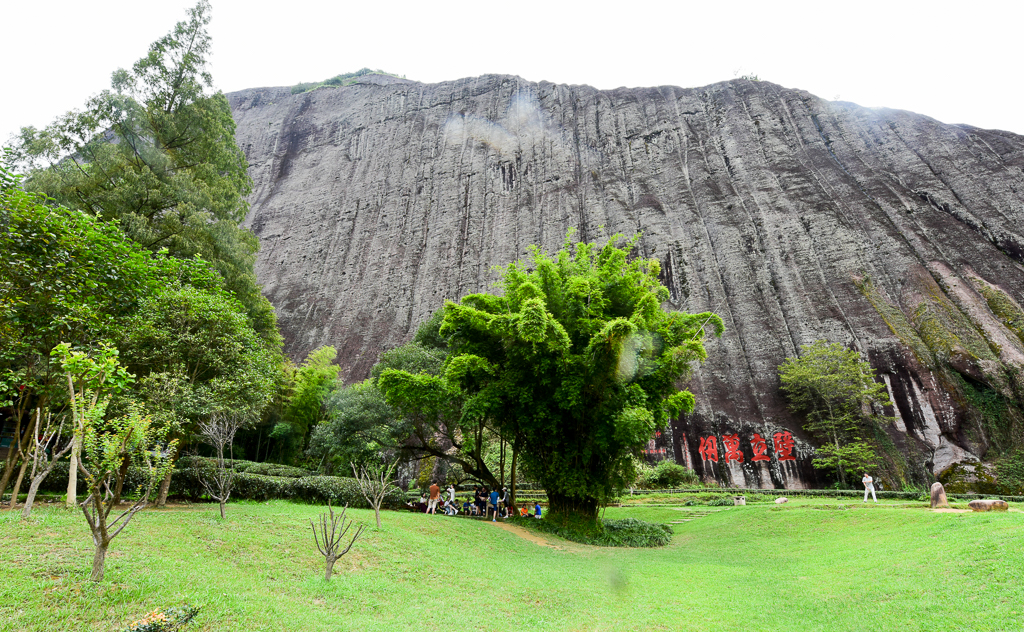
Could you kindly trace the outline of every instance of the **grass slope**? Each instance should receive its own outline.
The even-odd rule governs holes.
[[[41,506],[27,524],[11,511],[0,512],[0,630],[115,630],[153,609],[192,601],[204,607],[193,630],[447,630],[452,628],[554,630],[950,630],[1019,630],[1024,622],[1024,513],[938,514],[917,507],[844,505],[810,500],[780,507],[759,505],[726,509],[676,526],[672,543],[661,549],[596,548],[551,540],[555,547],[537,545],[489,522],[388,512],[381,531],[372,530],[337,564],[335,579],[325,585],[321,556],[314,550],[308,522],[319,508],[282,502],[229,505],[227,522],[219,521],[216,506],[144,511],[112,545],[104,583],[87,582],[92,548],[82,514]],[[686,511],[669,507],[607,508],[604,518],[634,517],[661,523],[685,517]],[[373,523],[372,511],[349,510],[360,522]]]

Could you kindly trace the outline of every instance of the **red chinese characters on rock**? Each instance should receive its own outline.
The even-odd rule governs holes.
[[[759,433],[755,433],[750,441],[754,456],[753,455],[752,462],[765,461],[770,461],[770,458],[767,454],[767,445],[766,441]]]
[[[795,441],[791,432],[787,431],[783,431],[772,434],[773,446],[777,461],[797,461],[794,453]],[[726,464],[733,462],[744,463],[744,455],[741,449],[741,439],[738,433],[721,436],[724,457]],[[704,461],[719,462],[718,440],[716,436],[700,437],[699,454]],[[753,456],[750,462],[770,462],[767,440],[758,433],[754,433],[750,441]]]
[[[719,459],[718,457],[717,440],[715,436],[709,436],[700,438],[700,446],[698,451],[704,461],[710,460],[717,463]]]
[[[740,449],[740,439],[738,434],[734,434],[730,435],[723,435],[722,438],[725,451],[724,457],[727,464],[731,461],[735,461],[741,464],[744,460],[744,456]]]
[[[774,447],[778,461],[796,461],[793,451],[795,444],[792,434],[787,431],[783,432],[776,432],[773,436]]]

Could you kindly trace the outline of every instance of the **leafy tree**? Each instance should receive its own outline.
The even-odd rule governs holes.
[[[51,352],[61,341],[82,349],[117,340],[123,335],[124,325],[143,299],[169,283],[203,277],[203,263],[170,259],[163,253],[152,253],[129,241],[113,223],[61,206],[50,206],[42,196],[24,191],[19,181],[6,167],[0,165],[0,252],[5,253],[0,259],[0,405],[12,407],[20,448],[34,437],[23,420],[28,409],[57,410],[68,403],[63,371],[52,361]],[[18,459],[26,455],[25,449],[10,451],[0,483],[0,492],[7,486]]]
[[[282,444],[285,460],[294,462],[306,450],[311,430],[327,417],[326,402],[337,383],[340,367],[334,363],[337,353],[333,346],[324,346],[311,352],[299,368],[292,374],[290,392],[286,398],[281,422],[276,425],[271,436],[278,439]]]
[[[136,406],[132,406],[127,415],[111,420],[104,419],[107,406],[113,393],[123,390],[133,379],[119,363],[116,350],[104,349],[94,354],[74,350],[64,342],[53,350],[53,355],[66,376],[75,431],[75,442],[82,447],[82,464],[77,463],[73,450],[71,467],[73,472],[80,468],[85,477],[88,496],[80,505],[91,531],[95,548],[91,577],[93,581],[103,580],[106,553],[112,540],[123,531],[137,512],[145,507],[155,482],[172,466],[173,444],[164,446],[164,434],[154,430],[151,420]],[[121,485],[126,474],[125,461],[132,457],[149,475],[138,500],[111,520],[110,516],[117,504],[113,490]],[[75,498],[71,489],[69,499]]]
[[[693,409],[694,397],[687,391],[677,391],[675,384],[689,374],[691,363],[705,359],[703,339],[708,328],[718,335],[725,329],[720,318],[711,313],[693,315],[663,310],[660,306],[669,296],[658,280],[659,262],[629,256],[637,240],[619,246],[619,235],[601,247],[567,241],[554,257],[532,248],[529,260],[508,265],[499,284],[504,295],[472,294],[457,303],[446,303],[440,333],[451,347],[441,375],[390,369],[383,371],[379,383],[388,400],[432,415],[446,412],[452,398],[462,399],[457,420],[465,429],[487,419],[501,437],[520,449],[525,467],[546,489],[553,514],[567,521],[572,515],[594,521],[600,503],[633,479],[632,463],[655,430],[665,427],[671,417]]]
[[[88,496],[80,505],[93,536],[95,548],[91,577],[92,581],[101,581],[104,575],[105,557],[111,541],[122,532],[137,512],[147,505],[155,485],[172,467],[173,440],[164,452],[165,436],[154,427],[152,420],[137,409],[132,409],[126,416],[87,426],[84,439],[83,466]],[[132,505],[111,519],[111,514],[116,507],[111,488],[124,481],[124,463],[129,457],[146,473],[145,483],[139,490],[138,498]]]
[[[428,463],[440,459],[456,470],[493,488],[501,487],[501,480],[493,468],[493,443],[501,441],[487,415],[463,415],[463,409],[466,399],[458,386],[445,379],[444,372],[449,352],[448,344],[440,333],[443,313],[439,311],[419,327],[412,342],[386,352],[370,373],[391,409],[387,432],[392,444],[408,458]]]
[[[229,411],[256,419],[274,395],[281,369],[281,357],[262,342],[251,325],[239,301],[218,286],[205,288],[176,284],[143,301],[136,315],[127,327],[124,357],[128,366],[138,377],[135,394],[171,436],[182,441],[186,440],[197,423],[216,413]],[[164,504],[170,481],[170,472],[160,487],[158,504]]]
[[[79,351],[73,351],[68,343],[62,343],[54,348],[50,355],[57,360],[67,380],[70,413],[72,419],[73,445],[70,456],[69,475],[66,500],[68,508],[76,506],[77,477],[83,440],[87,430],[101,424],[112,395],[125,389],[135,380],[120,364],[117,350],[109,347],[101,347],[95,354]]]
[[[87,101],[84,110],[68,112],[44,130],[23,127],[16,150],[20,158],[32,169],[28,183],[30,189],[41,191],[62,204],[117,223],[131,239],[151,250],[166,249],[173,257],[188,258],[198,255],[211,262],[224,278],[230,291],[242,302],[254,327],[268,343],[280,344],[272,308],[260,292],[252,267],[258,244],[254,234],[239,226],[249,208],[244,198],[251,190],[246,161],[234,139],[235,125],[225,95],[212,92],[212,78],[205,67],[211,41],[206,29],[210,19],[210,2],[201,0],[172,31],[152,44],[148,53],[129,70],[119,69],[112,75],[112,88]]]
[[[396,448],[395,431],[396,412],[386,402],[373,379],[337,388],[328,398],[325,404],[326,416],[311,432],[308,453],[328,464],[328,472],[368,461],[381,452]]]
[[[875,380],[874,372],[869,363],[861,359],[859,353],[840,344],[818,341],[812,344],[801,346],[801,356],[794,358],[787,358],[779,368],[781,387],[793,410],[806,416],[804,428],[823,443],[812,463],[816,468],[834,470],[842,484],[846,485],[846,471],[873,468],[877,463],[877,456],[871,444],[863,438],[864,432],[890,419],[875,412],[880,406],[891,405],[885,386]]]

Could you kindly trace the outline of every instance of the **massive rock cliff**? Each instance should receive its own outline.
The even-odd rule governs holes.
[[[709,359],[688,385],[697,397],[698,409],[651,442],[651,452],[668,454],[709,477],[740,486],[799,487],[820,483],[808,462],[811,445],[780,397],[777,366],[803,344],[822,339],[848,344],[868,357],[893,396],[895,425],[881,438],[895,479],[922,482],[928,474],[1006,450],[1013,441],[970,403],[979,394],[1002,403],[1024,401],[1024,265],[1024,136],[947,124],[916,114],[828,101],[766,82],[738,80],[695,89],[668,87],[604,91],[493,75],[435,85],[369,75],[355,85],[294,95],[286,88],[251,89],[229,95],[254,184],[248,223],[262,241],[256,271],[277,311],[289,354],[298,359],[320,344],[335,345],[349,380],[363,378],[384,349],[407,341],[419,323],[446,300],[488,288],[496,276],[492,267],[519,258],[531,243],[555,250],[571,226],[586,240],[642,231],[641,254],[661,259],[673,309],[721,313],[728,329],[722,339],[708,342]]]

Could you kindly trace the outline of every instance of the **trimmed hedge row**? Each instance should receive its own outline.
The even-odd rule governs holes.
[[[863,497],[864,490],[803,489],[768,489],[746,488],[697,488],[693,489],[649,490],[635,490],[633,495],[648,495],[653,494],[666,495],[715,493],[733,495],[750,495],[761,494],[779,496],[799,496],[833,498],[856,497]],[[929,499],[929,491],[913,491],[909,492],[895,491],[876,491],[877,497],[881,499],[897,499],[910,500]],[[1000,499],[1010,502],[1024,502],[1024,496],[1019,496],[984,494],[964,494],[947,492],[947,497],[951,500],[971,500],[979,498],[993,498]],[[620,497],[625,498],[628,494],[624,494]]]
[[[347,505],[356,508],[368,508],[368,503],[360,491],[356,479],[330,476],[273,476],[251,473],[251,468],[247,471],[236,471],[231,499],[263,501],[274,499],[282,499],[312,503],[325,503],[329,501],[336,506]],[[211,475],[214,469],[213,460],[199,457],[183,457],[176,465],[172,478],[169,495],[194,501],[207,500],[207,492],[202,483],[202,477]],[[40,490],[59,493],[66,490],[69,463],[64,461],[56,464],[54,469],[41,485]],[[145,483],[145,472],[139,468],[131,467],[128,472],[124,487],[125,496],[129,496]],[[383,506],[387,508],[400,508],[404,506],[404,492],[394,489],[385,497]],[[85,492],[85,484],[80,475],[78,483],[78,490],[80,494]]]
[[[355,479],[329,476],[274,476],[252,473],[253,467],[245,471],[236,471],[231,498],[260,501],[275,499],[285,499],[303,502],[318,503],[330,502],[338,506],[347,504],[355,508],[365,508],[369,506],[362,494]],[[215,468],[213,460],[200,457],[183,457],[178,463],[173,475],[170,490],[170,495],[198,501],[207,495],[201,478],[210,476]],[[384,500],[384,508],[398,508],[404,506],[404,492],[392,489]]]

